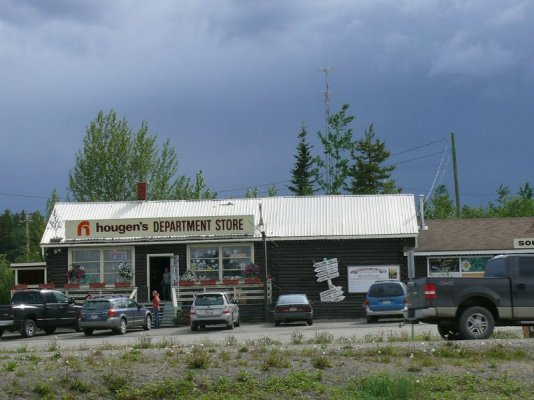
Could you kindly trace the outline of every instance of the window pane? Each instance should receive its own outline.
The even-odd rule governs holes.
[[[195,247],[191,248],[190,269],[197,274],[200,279],[219,279],[219,248],[211,246],[212,247]]]

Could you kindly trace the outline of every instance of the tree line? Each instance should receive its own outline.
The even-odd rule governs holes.
[[[136,183],[149,181],[148,198],[152,200],[205,199],[217,198],[217,193],[208,188],[202,170],[198,171],[193,179],[178,173],[178,158],[168,139],[159,148],[156,135],[150,133],[147,122],[143,122],[137,131],[130,128],[125,118],[120,119],[112,109],[107,113],[100,111],[87,128],[81,148],[76,154],[74,168],[69,172],[68,195],[66,201],[124,201],[136,199]],[[288,189],[295,195],[300,196],[319,194],[377,194],[400,193],[401,189],[392,177],[395,167],[386,164],[390,154],[383,140],[378,139],[373,124],[369,125],[360,137],[355,137],[352,126],[355,117],[349,113],[349,104],[344,104],[339,111],[329,117],[325,133],[318,130],[317,135],[321,147],[316,154],[308,138],[308,132],[305,124],[299,130]],[[60,198],[53,187],[46,209],[46,216],[38,212],[11,213],[8,209],[0,217],[0,266],[10,262],[41,261],[40,240],[54,204]],[[498,202],[478,207],[463,206],[460,215],[464,218],[534,216],[533,190],[528,182],[513,195],[509,187],[502,185],[497,189]],[[439,185],[425,203],[426,218],[456,218],[456,207],[446,186]],[[244,197],[258,197],[258,188],[252,187],[245,192]],[[277,191],[275,186],[268,188],[268,196],[277,196]]]

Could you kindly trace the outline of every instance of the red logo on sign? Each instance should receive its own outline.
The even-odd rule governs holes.
[[[88,220],[80,222],[77,228],[77,235],[79,236],[83,236],[82,233],[86,235],[84,236],[90,236],[90,224]]]

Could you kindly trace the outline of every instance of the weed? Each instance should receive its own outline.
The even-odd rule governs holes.
[[[359,392],[365,395],[369,398],[373,398],[387,400],[400,400],[418,398],[417,393],[417,388],[414,384],[414,380],[406,376],[400,375],[393,375],[385,373],[381,373],[365,377],[358,381],[355,386],[349,385],[349,387],[355,394]]]
[[[40,382],[36,384],[35,384],[33,388],[33,391],[43,397],[51,397],[54,392],[53,388],[52,387],[49,382]]]
[[[327,357],[323,356],[318,356],[313,358],[311,362],[314,368],[319,369],[324,369],[332,367],[331,363]]]
[[[304,341],[304,334],[300,331],[296,330],[291,332],[291,343],[297,345],[302,344]]]
[[[22,347],[17,347],[15,351],[17,353],[27,353],[28,351],[28,350],[27,346],[20,346]]]
[[[142,334],[142,335],[138,337],[136,342],[133,346],[134,349],[148,349],[152,347],[152,338],[145,334]]]
[[[186,356],[186,363],[189,369],[207,369],[211,362],[211,356],[209,352],[203,349],[196,347],[194,347],[191,353]]]
[[[281,352],[277,350],[272,350],[268,355],[263,361],[262,366],[262,370],[266,371],[274,368],[279,369],[286,368],[290,368],[291,364],[285,355]]]
[[[10,361],[5,364],[3,364],[3,367],[4,371],[8,372],[12,372],[16,369],[17,365],[17,363],[13,361]]]
[[[320,332],[316,332],[314,337],[312,340],[313,343],[318,344],[331,344],[334,340],[334,335],[330,332],[326,331],[322,331]]]
[[[225,346],[229,347],[232,346],[236,346],[238,342],[238,341],[235,335],[229,335],[225,337]]]
[[[52,352],[59,351],[59,347],[57,342],[57,338],[54,338],[49,341],[48,350],[50,352]]]
[[[121,357],[121,360],[131,363],[140,361],[141,359],[141,352],[139,349],[135,348],[130,351],[122,353]]]
[[[110,391],[116,393],[128,387],[128,380],[124,377],[114,373],[105,373],[101,378],[105,387]]]

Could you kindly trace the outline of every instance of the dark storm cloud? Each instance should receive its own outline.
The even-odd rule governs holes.
[[[450,131],[456,131],[463,192],[490,194],[501,184],[508,184],[514,190],[530,178],[525,158],[516,155],[533,144],[531,106],[534,100],[534,52],[530,39],[534,34],[534,7],[529,1],[463,0],[202,1],[8,1],[0,6],[0,88],[0,157],[3,167],[0,176],[7,193],[48,196],[53,186],[66,196],[67,177],[87,126],[100,110],[115,109],[135,130],[144,119],[161,140],[170,138],[180,158],[180,172],[192,176],[202,168],[210,187],[225,196],[241,196],[244,191],[230,190],[288,180],[300,126],[304,122],[319,153],[316,132],[324,128],[324,65],[334,68],[330,74],[331,108],[335,112],[346,102],[355,116],[354,133],[360,136],[371,121],[393,154],[444,138],[425,152],[410,152],[390,160],[399,163],[394,177],[406,192],[428,192],[434,183]],[[0,195],[0,208],[41,208],[44,200],[27,200]],[[450,162],[441,182],[451,183]],[[492,197],[470,198],[485,203]]]

